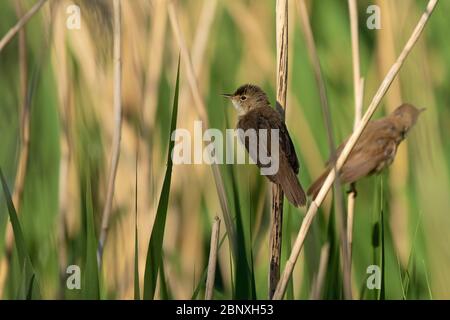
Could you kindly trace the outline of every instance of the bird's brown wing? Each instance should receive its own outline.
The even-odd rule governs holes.
[[[267,149],[263,152],[267,151],[267,155],[271,155],[270,145],[271,137],[271,129],[279,129],[279,134],[280,156],[283,155],[296,175],[299,171],[299,163],[292,140],[286,127],[279,114],[273,109],[269,107],[261,107],[250,111],[244,116],[240,118],[237,127],[245,131],[249,129],[253,129],[258,130],[263,129],[267,129],[267,146],[259,146]],[[249,153],[249,141],[241,139],[241,140]]]
[[[396,138],[398,134],[389,119],[386,118],[369,122],[358,141],[349,155],[341,170],[340,177],[342,183],[352,183],[365,176],[378,172],[391,163],[395,156],[397,147]],[[327,167],[320,177],[315,180],[308,190],[308,194],[315,198],[329,172],[332,168],[332,164],[329,159],[327,163]],[[336,159],[340,156],[349,138],[348,138],[336,149]]]
[[[299,172],[299,168],[300,168],[298,159],[295,150],[294,146],[288,131],[284,122],[282,122],[280,139],[280,143],[284,145],[284,149],[287,157],[293,170],[297,175]]]
[[[260,115],[262,115],[258,118],[262,126],[262,123],[268,120],[273,129],[279,129],[279,138],[280,146],[284,153],[289,163],[295,174],[299,174],[299,163],[292,140],[285,124],[278,112],[270,107],[266,107],[261,109]]]
[[[391,162],[395,156],[397,144],[396,144],[392,127],[388,121],[372,121],[361,136],[355,147],[350,154],[347,160],[341,170],[341,181],[344,183],[351,183],[363,177],[379,171]]]
[[[369,122],[358,141],[354,147],[349,157],[351,157],[352,153],[356,153],[363,148],[367,140],[371,140],[372,136],[377,133],[377,131],[381,132],[381,130],[387,130],[386,126],[378,120],[374,120]],[[338,147],[335,152],[336,157],[334,158],[336,159],[339,157],[343,150],[350,137],[349,135]],[[326,161],[327,167],[330,167],[332,157]],[[381,127],[378,131],[377,127]]]
[[[286,127],[280,116],[276,111],[269,107],[265,107],[252,110],[239,119],[237,128],[246,131],[249,129],[255,129],[257,134],[258,146],[258,151],[271,157],[272,156],[271,143],[271,129],[279,129],[279,143],[278,162],[279,168],[276,174],[266,176],[272,181],[282,186],[283,190],[291,203],[297,206],[304,205],[306,201],[306,197],[296,175],[299,170],[299,165],[293,144]],[[240,138],[253,160],[256,160],[249,145],[249,140],[241,135]],[[267,143],[260,143],[258,132],[262,129],[267,129]],[[259,167],[265,167],[260,163],[259,156],[256,162]]]

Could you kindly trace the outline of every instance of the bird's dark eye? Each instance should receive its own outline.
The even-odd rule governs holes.
[[[244,95],[242,95],[240,98],[241,101],[244,101],[248,98]]]

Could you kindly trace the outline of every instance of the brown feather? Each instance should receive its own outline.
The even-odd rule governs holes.
[[[253,108],[244,115],[239,118],[237,128],[245,131],[249,129],[253,129],[257,130],[263,129],[267,129],[267,141],[266,145],[260,143],[258,134],[257,137],[257,144],[259,148],[263,148],[263,152],[270,156],[272,155],[270,142],[271,140],[271,129],[279,129],[279,169],[277,173],[273,175],[267,175],[267,178],[273,182],[279,184],[282,188],[288,200],[295,206],[302,206],[306,204],[306,195],[296,175],[299,171],[299,164],[292,141],[286,127],[279,114],[275,110],[268,106],[260,106],[262,107]],[[248,138],[242,141],[248,151],[250,152]],[[257,164],[261,169],[263,166],[257,158]]]
[[[416,123],[417,118],[421,111],[412,106],[407,104],[403,104],[387,117],[369,122],[367,126],[364,130],[340,171],[340,179],[342,183],[352,183],[362,178],[379,172],[391,164],[395,157],[398,145],[403,141],[410,128]],[[308,190],[308,194],[315,198],[321,187],[332,166],[329,159],[324,173],[312,184]],[[348,137],[336,150],[336,155],[333,159],[338,158],[348,140]]]

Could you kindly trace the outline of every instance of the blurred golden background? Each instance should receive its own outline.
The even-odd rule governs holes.
[[[100,233],[101,216],[105,204],[114,128],[113,91],[113,0],[49,0],[0,54],[0,164],[10,188],[22,227],[26,245],[39,282],[40,297],[47,299],[85,298],[84,290],[70,290],[66,288],[67,265],[80,265],[83,275],[87,237],[85,216],[87,203],[91,201],[97,239]],[[380,246],[373,238],[381,209],[385,218],[383,250],[384,288],[386,299],[450,299],[450,199],[449,195],[450,143],[449,73],[450,45],[448,38],[450,3],[442,0],[438,5],[421,37],[384,99],[374,118],[384,116],[405,101],[427,109],[406,141],[402,143],[392,166],[383,175],[364,179],[359,183],[355,211],[352,272],[354,298],[369,299],[379,298],[377,290],[366,290],[367,266],[380,263]],[[149,241],[161,193],[166,167],[172,108],[180,49],[169,16],[170,0],[122,0],[122,136],[109,233],[100,274],[100,298],[130,299],[134,297],[136,275],[142,290]],[[237,0],[174,1],[174,13],[189,51],[210,126],[222,130],[234,127],[237,117],[234,108],[219,94],[234,91],[240,84],[253,83],[263,87],[274,104],[276,78],[275,1]],[[204,291],[204,274],[208,259],[211,228],[215,216],[223,217],[210,165],[197,165],[174,165],[163,242],[162,263],[155,298],[189,299],[197,289]],[[270,188],[254,165],[222,165],[221,169],[232,214],[239,212],[245,254],[252,277],[248,294],[236,280],[236,268],[226,239],[219,248],[214,298],[267,298],[267,277],[269,258]],[[289,0],[289,53],[286,122],[301,164],[300,180],[306,187],[320,174],[329,155],[326,133],[318,91],[301,24],[297,0]],[[330,103],[334,140],[340,144],[352,131],[354,112],[350,26],[347,2],[336,0],[306,1]],[[402,49],[426,6],[427,0],[362,1],[358,3],[361,73],[365,80],[363,109],[367,107],[380,83]],[[288,291],[288,298],[305,299],[310,297],[318,271],[321,249],[326,242],[330,245],[325,281],[320,298],[342,298],[338,232],[333,216],[335,203],[329,195],[311,229]],[[15,299],[21,286],[22,270],[14,249],[10,259],[7,254],[8,212],[2,192],[0,198],[0,298]],[[185,62],[181,59],[177,127],[193,131],[194,121],[200,118],[188,81]],[[4,35],[36,1],[13,0],[0,2],[0,35]],[[306,211],[292,207],[285,201],[283,247],[284,262]],[[366,28],[367,7],[375,3],[381,10],[381,30]],[[81,29],[69,29],[67,8],[74,3],[80,7]],[[138,252],[138,276],[135,270],[135,204],[137,208]],[[21,138],[29,123],[29,148]],[[226,234],[222,222],[220,240]],[[29,106],[29,121],[23,116]],[[380,192],[385,198],[380,210]]]

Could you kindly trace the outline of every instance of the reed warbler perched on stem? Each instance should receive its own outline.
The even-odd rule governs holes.
[[[362,133],[360,137],[340,171],[340,181],[343,183],[353,183],[366,176],[378,173],[391,164],[395,157],[398,146],[405,138],[410,129],[414,126],[419,116],[424,109],[418,109],[410,104],[405,103],[395,109],[389,116],[376,120],[370,121]],[[333,167],[333,163],[329,160],[327,163],[327,167],[323,174],[312,184],[308,190],[308,194],[315,198],[328,174]],[[336,160],[339,156],[348,140],[348,138],[336,149]]]
[[[239,114],[238,118],[237,129],[241,129],[239,136],[241,141],[245,146],[251,157],[258,166],[263,169],[267,167],[251,148],[256,146],[260,157],[262,149],[269,156],[275,156],[275,160],[278,164],[276,172],[270,174],[266,174],[269,180],[281,186],[287,198],[293,205],[297,207],[305,205],[306,201],[306,195],[297,177],[299,170],[299,162],[291,139],[282,117],[280,113],[271,107],[267,96],[263,90],[257,86],[251,84],[247,84],[240,87],[232,94],[222,95],[230,99],[237,110]],[[256,135],[255,146],[252,146],[250,139],[246,139],[244,132],[247,132],[253,130],[258,133],[263,132],[267,132],[267,137],[265,140],[261,135]],[[269,143],[276,134],[278,134],[278,138],[275,145]]]

